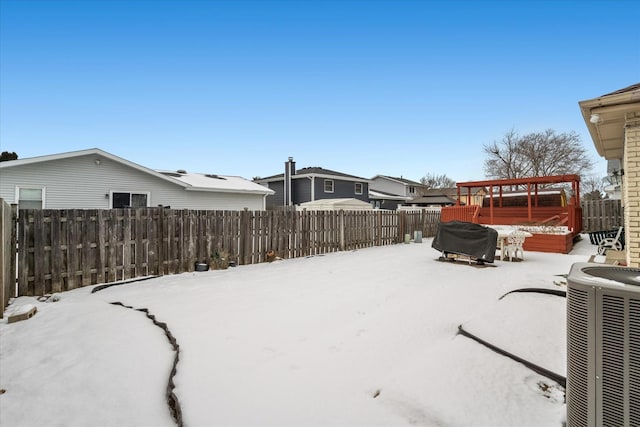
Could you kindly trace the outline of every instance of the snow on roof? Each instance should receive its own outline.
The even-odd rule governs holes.
[[[314,201],[300,203],[299,206],[301,209],[314,210],[372,210],[373,208],[371,204],[354,198],[337,198],[335,199],[322,199]]]
[[[400,200],[411,200],[411,197],[399,195],[394,194],[378,190],[375,190],[369,189],[369,198],[374,199]]]
[[[188,185],[187,190],[196,191],[240,192],[274,194],[274,191],[262,185],[238,176],[196,173],[189,173],[185,171],[164,171],[158,170],[164,175],[169,176]]]

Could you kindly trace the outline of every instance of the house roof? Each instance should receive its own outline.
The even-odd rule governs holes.
[[[373,208],[371,204],[364,201],[353,198],[337,198],[333,199],[322,199],[308,202],[300,203],[299,207],[303,209],[316,210],[372,210]]]
[[[344,180],[348,180],[362,182],[367,182],[371,181],[368,179],[327,169],[320,167],[307,167],[305,168],[297,169],[295,173],[290,177],[293,179],[312,177],[312,176],[326,178],[339,178]],[[260,182],[279,181],[284,180],[284,173],[273,175],[268,177],[256,179],[255,182]]]
[[[224,179],[214,179],[208,178],[206,174],[193,174],[162,171],[156,171],[112,154],[97,148],[33,157],[9,161],[0,162],[0,169],[6,169],[26,165],[36,164],[51,161],[87,156],[96,156],[96,161],[102,157],[129,167],[181,187],[188,191],[231,192],[251,193],[260,194],[272,194],[274,191],[244,178],[231,176],[225,176]]]
[[[394,181],[408,185],[417,186],[423,185],[419,182],[414,181],[401,177],[393,177],[385,175],[377,175],[372,178],[373,181],[377,178],[381,178],[389,180]]]
[[[623,158],[624,130],[626,115],[633,114],[640,118],[640,82],[590,100],[579,101],[579,106],[584,120],[599,155],[607,159],[619,159]]]
[[[457,198],[457,187],[449,187],[451,188],[429,189],[424,192],[425,197],[426,196],[439,195],[443,195],[454,198]],[[486,188],[480,186],[478,187],[471,187],[471,194],[474,195],[482,191],[486,191]],[[466,196],[466,192],[464,194],[460,194]]]
[[[251,193],[273,194],[274,191],[254,182],[238,176],[221,175],[211,174],[180,172],[157,171],[166,176],[169,176],[188,185],[185,190],[192,191],[238,192]]]
[[[413,198],[408,196],[403,196],[377,190],[369,189],[368,195],[370,199],[374,199],[375,200],[379,199],[390,200],[407,201]]]
[[[456,203],[456,200],[453,199],[444,195],[431,195],[429,196],[424,196],[418,197],[410,201],[411,204],[435,204],[439,205],[450,204],[452,205]]]

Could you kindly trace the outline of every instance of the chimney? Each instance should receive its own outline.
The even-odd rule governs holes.
[[[293,157],[289,157],[287,162],[285,162],[284,185],[284,206],[293,206],[292,193],[292,176],[296,174],[295,163]]]

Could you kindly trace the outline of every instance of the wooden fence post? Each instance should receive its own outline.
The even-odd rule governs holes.
[[[247,255],[249,242],[247,236],[251,234],[251,230],[249,230],[249,216],[248,209],[246,208],[240,212],[239,242],[239,260],[241,265],[249,264]]]
[[[15,205],[11,206],[0,198],[0,319],[3,318],[3,313],[9,299],[15,295],[16,280],[15,279],[15,262],[16,258],[15,241],[16,225],[14,216],[15,214]]]
[[[398,222],[398,231],[397,242],[404,242],[404,237],[406,226],[406,212],[402,210],[398,212],[399,219]]]
[[[340,209],[338,219],[339,219],[338,223],[339,231],[339,246],[341,251],[345,251],[345,222],[344,211]]]

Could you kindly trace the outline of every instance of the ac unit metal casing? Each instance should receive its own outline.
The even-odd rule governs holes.
[[[640,427],[640,269],[589,263],[577,263],[572,266],[568,279],[567,310],[567,427]]]

